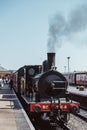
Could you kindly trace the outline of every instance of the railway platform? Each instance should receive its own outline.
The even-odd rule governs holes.
[[[78,95],[87,96],[87,88],[86,88],[82,91],[80,91],[80,90],[75,87],[77,86],[69,86],[67,90],[71,93],[78,94]]]
[[[86,88],[82,91],[76,88],[76,86],[69,86],[67,90],[70,94],[69,95],[70,99],[74,100],[80,103],[80,107],[86,110],[87,110],[87,88]]]
[[[11,91],[8,85],[4,85],[3,87],[0,87],[0,130],[35,130],[35,129],[32,124],[23,108],[16,95],[12,89]]]

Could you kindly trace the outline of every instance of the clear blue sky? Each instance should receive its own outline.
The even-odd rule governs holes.
[[[52,28],[52,25],[56,25],[56,28],[53,28],[54,34],[53,32],[54,37],[57,36],[57,40],[55,44],[54,38],[53,41],[51,47],[56,49],[52,50],[56,52],[56,65],[58,69],[61,73],[65,71],[64,65],[65,66],[67,71],[67,57],[70,56],[70,71],[79,70],[83,70],[81,71],[87,70],[87,25],[86,27],[87,19],[87,11],[86,7],[87,5],[87,1],[85,0],[0,0],[0,62],[1,66],[2,66],[8,69],[12,69],[15,70],[19,68],[24,65],[33,65],[42,64],[42,61],[46,59],[47,55],[45,54],[49,51],[48,46],[48,41],[51,41],[49,34],[51,35],[53,34],[49,32],[50,29],[50,25]],[[58,34],[54,35],[56,31],[57,33]],[[55,47],[52,47],[54,43]],[[56,24],[59,23],[59,25]]]

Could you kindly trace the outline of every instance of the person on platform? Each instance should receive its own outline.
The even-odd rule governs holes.
[[[11,78],[9,82],[9,86],[12,91],[13,83],[13,79]]]

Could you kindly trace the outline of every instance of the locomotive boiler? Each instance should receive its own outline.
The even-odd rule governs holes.
[[[70,117],[70,112],[78,113],[79,111],[79,104],[68,99],[67,86],[68,84],[66,78],[59,72],[57,70],[55,66],[55,53],[47,53],[47,60],[44,61],[42,65],[34,65],[36,66],[31,65],[22,67],[15,72],[13,78],[14,76],[14,88],[19,97],[21,97],[25,103],[26,105],[27,103],[26,108],[31,118],[33,118],[39,116],[39,118],[43,119],[44,120],[54,121],[55,120],[62,120],[65,122],[66,122],[70,119],[67,117]]]
[[[66,90],[67,88],[67,81],[63,75],[57,71],[56,72],[55,61],[55,53],[48,53],[48,60],[43,62],[43,69],[42,73],[37,75],[34,77],[33,78],[33,82],[34,90],[36,91],[37,95],[36,99],[37,102],[43,100],[50,100],[52,98],[63,98],[67,96]]]

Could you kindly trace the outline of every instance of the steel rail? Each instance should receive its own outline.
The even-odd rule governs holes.
[[[59,120],[58,119],[56,123],[64,130],[72,130],[65,122],[60,119]]]

